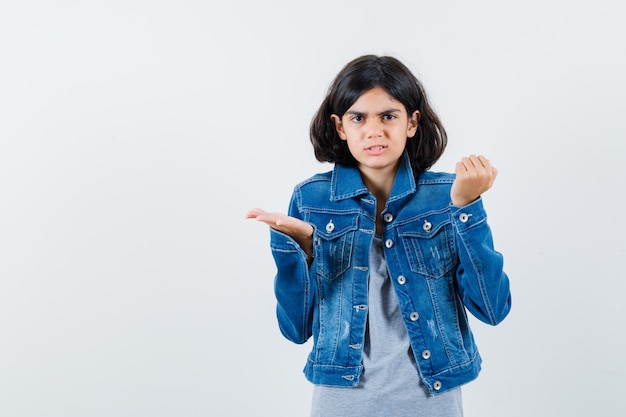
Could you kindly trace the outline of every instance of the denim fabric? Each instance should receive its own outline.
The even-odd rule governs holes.
[[[432,395],[449,390],[476,378],[480,370],[481,359],[469,326],[466,310],[485,323],[496,325],[508,315],[511,304],[508,276],[503,272],[503,256],[494,250],[491,233],[481,199],[461,208],[450,204],[450,189],[454,179],[454,174],[425,172],[415,181],[408,158],[405,153],[382,216],[384,227],[382,237],[389,274],[398,298],[402,315],[423,383]],[[356,168],[337,166],[331,171],[313,176],[295,186],[288,213],[314,225],[313,247],[314,257],[309,267],[304,250],[290,237],[271,228],[270,243],[277,270],[275,285],[278,323],[282,334],[291,341],[301,344],[313,337],[313,346],[304,369],[305,377],[314,384],[338,386],[357,386],[362,369],[361,359],[368,311],[369,254],[375,232],[376,200],[364,185]]]

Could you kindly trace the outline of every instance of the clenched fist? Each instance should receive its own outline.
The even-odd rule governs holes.
[[[476,200],[485,192],[490,189],[494,182],[498,172],[488,159],[482,155],[471,155],[468,157],[464,157],[456,164],[455,168],[456,178],[452,186],[450,194],[452,204],[458,206],[464,206]]]

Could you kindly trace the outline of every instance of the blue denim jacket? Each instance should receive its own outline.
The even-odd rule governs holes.
[[[508,277],[503,271],[503,256],[495,250],[481,199],[461,208],[450,204],[450,189],[454,179],[454,174],[425,172],[415,181],[406,153],[397,174],[385,208],[381,214],[384,225],[382,236],[389,275],[398,298],[402,315],[422,381],[433,396],[475,379],[480,371],[481,359],[468,323],[466,309],[481,321],[495,326],[508,315],[511,303]],[[313,245],[314,257],[309,267],[305,253],[291,237],[271,228],[270,243],[277,270],[275,289],[278,322],[282,335],[300,345],[313,337],[313,346],[304,369],[305,377],[314,384],[341,386],[357,386],[362,369],[362,355],[368,310],[369,251],[375,233],[376,200],[364,185],[358,169],[336,166],[332,171],[314,176],[295,186],[288,214],[314,225]]]

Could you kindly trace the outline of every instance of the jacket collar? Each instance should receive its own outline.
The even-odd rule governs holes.
[[[336,201],[354,197],[360,195],[369,193],[369,191],[363,183],[360,173],[357,167],[351,167],[335,164],[332,172],[331,181],[331,201]],[[388,202],[396,200],[415,192],[416,188],[416,184],[409,158],[405,150],[401,159],[401,163],[397,172]]]

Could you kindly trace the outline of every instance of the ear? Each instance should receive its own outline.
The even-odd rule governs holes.
[[[416,133],[419,122],[420,117],[420,113],[419,110],[417,110],[413,112],[413,113],[409,118],[408,122],[407,131],[407,137],[410,138],[414,137]]]
[[[333,113],[330,117],[335,126],[337,132],[341,140],[347,140],[347,138],[345,132],[343,128],[343,125],[339,116]]]

